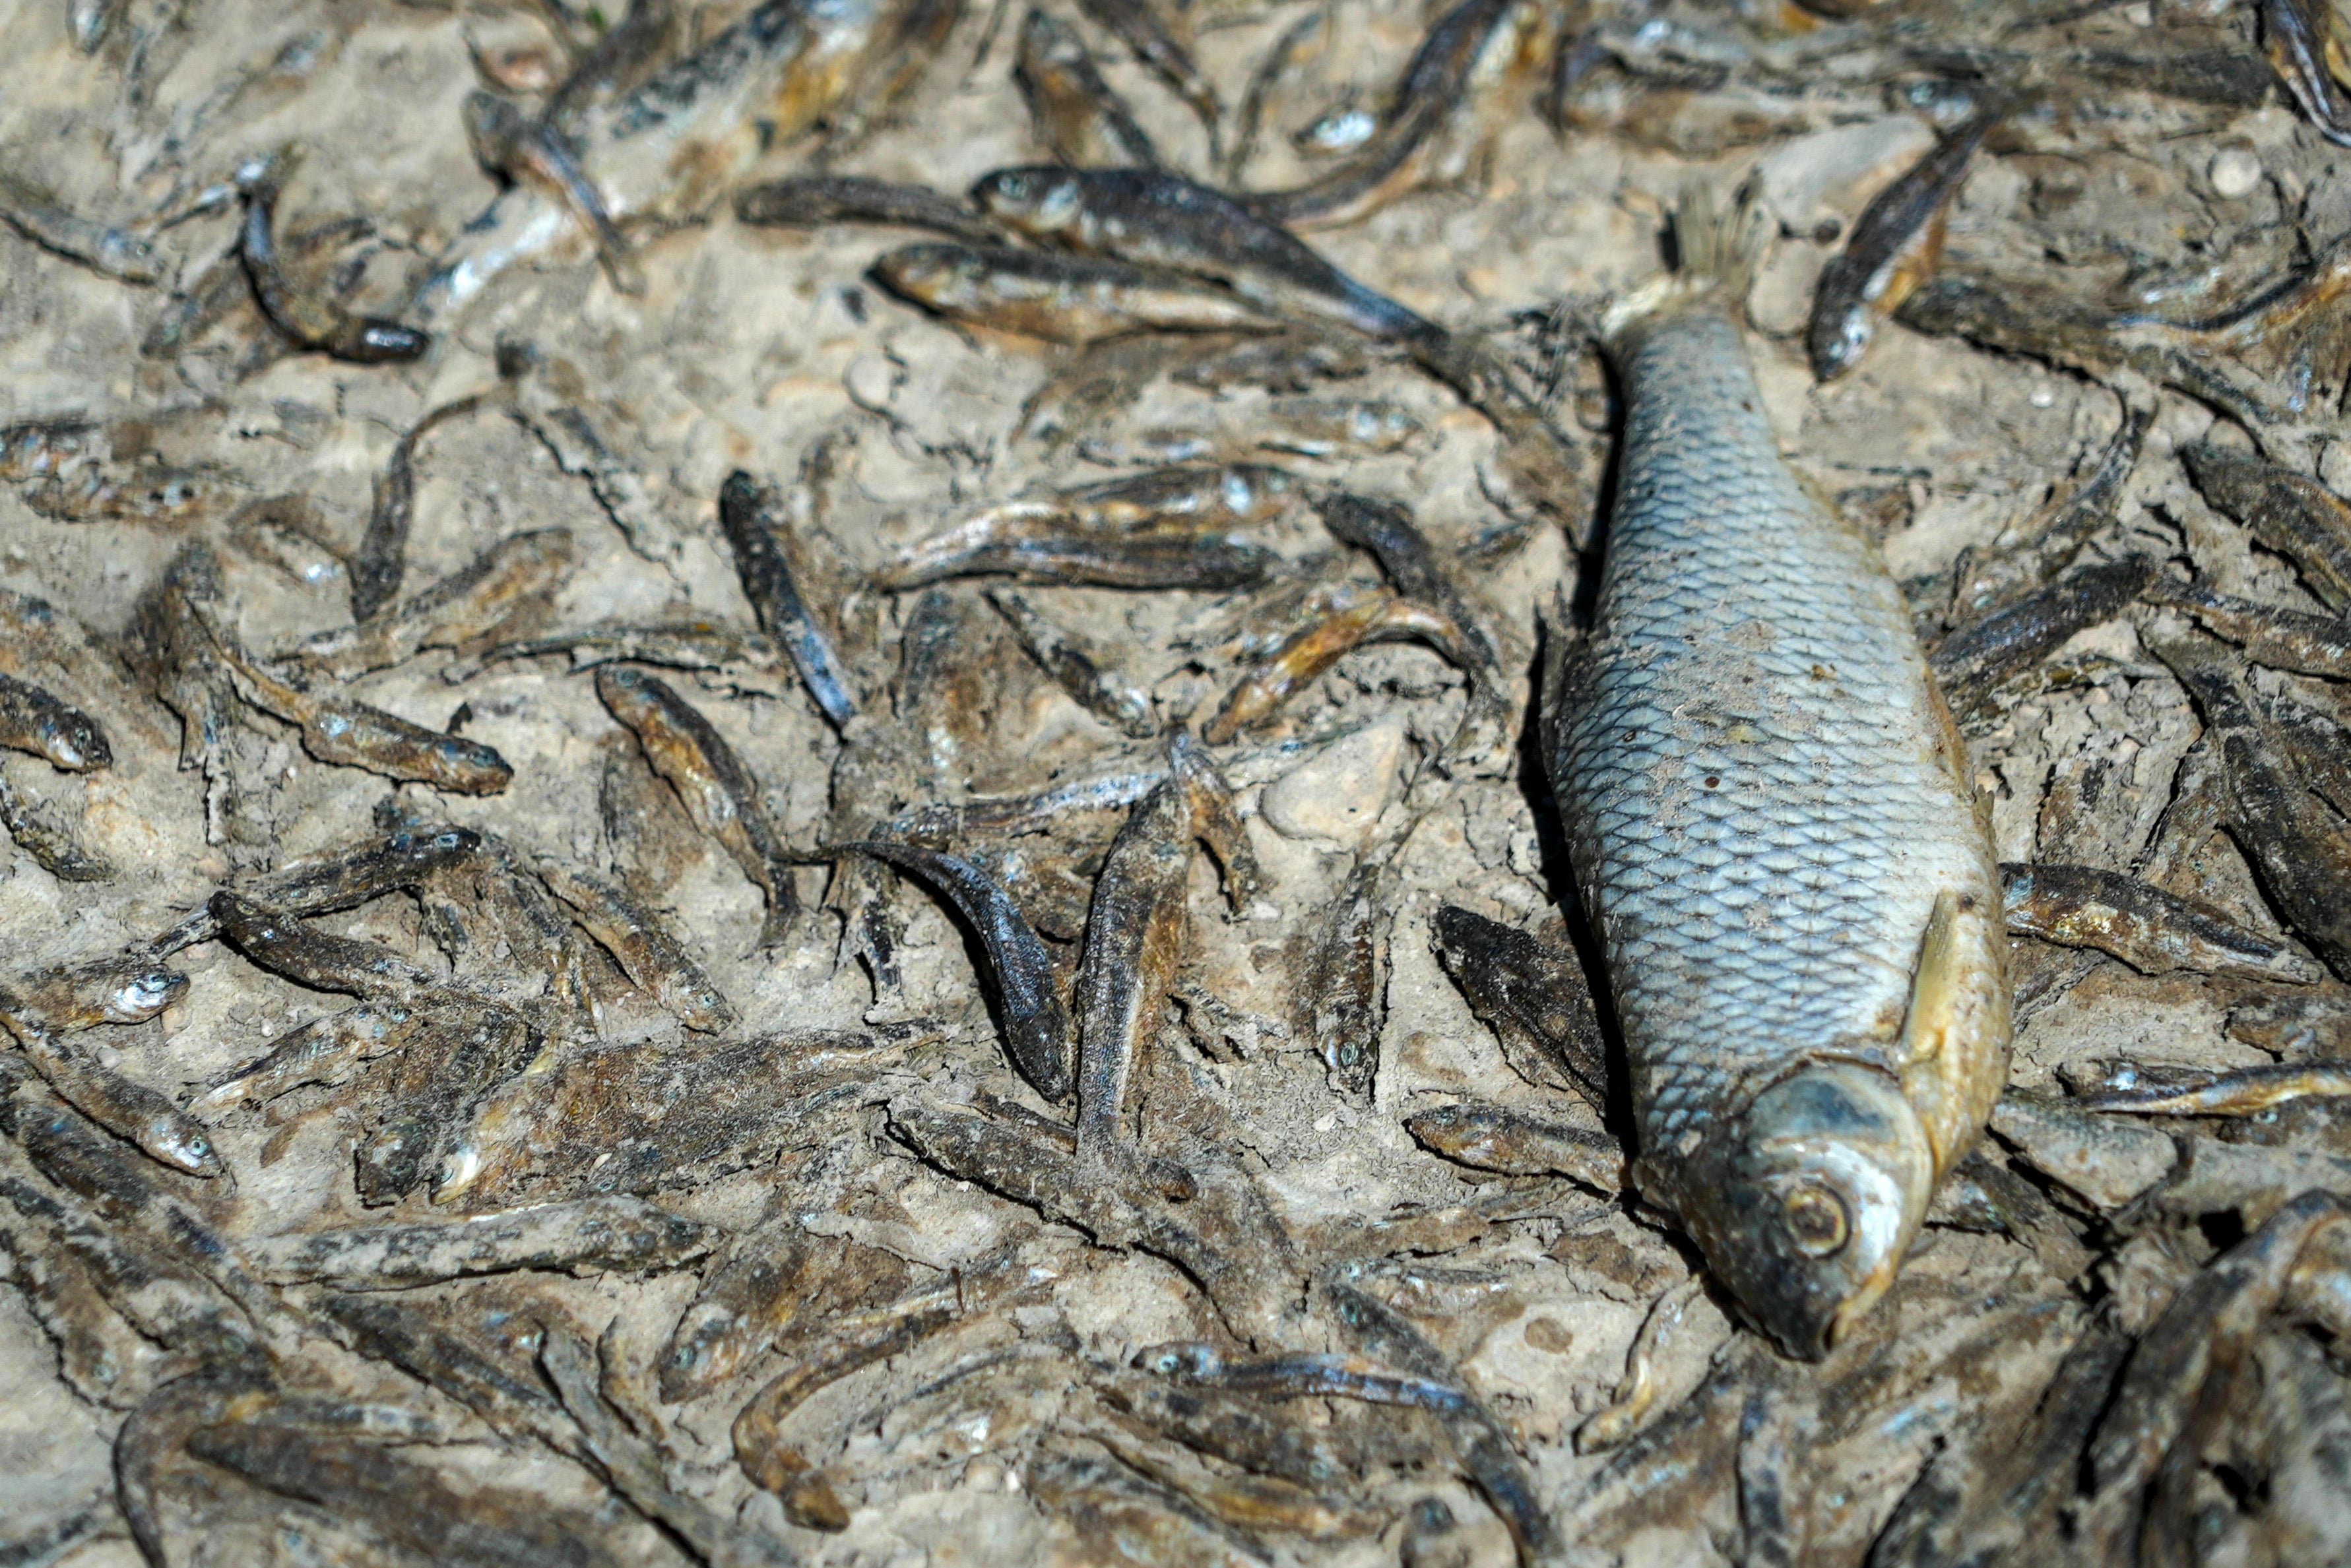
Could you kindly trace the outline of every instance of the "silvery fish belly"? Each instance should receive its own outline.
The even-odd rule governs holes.
[[[1872,544],[1804,489],[1782,461],[1737,329],[1716,305],[1672,297],[1619,331],[1614,348],[1628,396],[1627,429],[1593,636],[1571,659],[1553,712],[1553,774],[1580,883],[1600,930],[1629,1059],[1644,1193],[1675,1210],[1744,1310],[1792,1355],[1814,1358],[1890,1284],[1941,1177],[1976,1138],[2006,1078],[2010,1021],[2000,882],[1959,739],[1929,674],[1905,605]]]

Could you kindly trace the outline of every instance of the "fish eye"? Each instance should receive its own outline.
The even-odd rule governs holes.
[[[1029,182],[1026,176],[1018,174],[1005,174],[998,180],[998,189],[1004,195],[1014,200],[1024,200],[1029,194]]]
[[[463,841],[456,832],[445,832],[435,836],[434,841],[435,847],[443,849],[454,849],[461,846]]]
[[[1813,1258],[1828,1258],[1843,1249],[1851,1235],[1850,1220],[1844,1200],[1828,1188],[1808,1184],[1792,1190],[1783,1200],[1782,1218],[1790,1235],[1800,1251]]]

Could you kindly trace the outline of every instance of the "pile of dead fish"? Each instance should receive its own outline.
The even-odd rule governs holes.
[[[57,44],[138,132],[114,143],[137,222],[88,216],[78,199],[0,174],[0,215],[27,243],[140,290],[122,406],[0,428],[0,471],[38,529],[132,527],[172,541],[106,632],[30,592],[0,589],[0,775],[18,874],[73,885],[72,903],[151,934],[119,950],[12,966],[0,979],[0,1254],[62,1377],[113,1436],[112,1481],[84,1507],[0,1526],[0,1563],[60,1561],[111,1533],[172,1561],[789,1563],[859,1537],[884,1501],[993,1473],[994,1495],[1058,1561],[1615,1562],[1699,1542],[1734,1561],[1875,1563],[2333,1562],[2351,1548],[2351,508],[2338,493],[2351,337],[2351,195],[2231,145],[2196,173],[2193,266],[2064,231],[2055,200],[1995,255],[1953,240],[1953,204],[1988,163],[2042,177],[2261,119],[2269,156],[2314,169],[2351,140],[2351,22],[2314,0],[2238,7],[1803,0],[1804,9],[1469,0],[1438,9],[1385,86],[1296,127],[1301,181],[1259,178],[1296,82],[1353,10],[1301,0],[1270,20],[1209,0],[968,14],[959,0],[466,9],[478,84],[415,136],[470,145],[496,199],[427,264],[373,238],[373,221],[288,222],[303,144],[246,144],[243,128],[298,99],[354,12],[299,32],[210,94],[158,103],[205,5],[71,0]],[[1476,182],[1498,145],[1540,116],[1565,159],[1607,148],[1712,161],[1667,199],[1690,298],[1726,234],[1822,252],[1807,307],[1779,323],[1822,382],[1936,337],[1951,351],[2029,359],[2112,395],[2071,474],[2018,476],[2022,504],[1989,539],[1898,585],[1792,546],[1765,564],[1851,642],[1803,656],[1822,711],[1740,704],[1746,678],[1642,687],[1677,649],[1719,640],[1723,672],[1783,657],[1772,626],[1703,630],[1719,495],[1763,495],[1802,523],[1733,327],[1660,282],[1451,323],[1350,275],[1303,237]],[[662,500],[634,424],[548,341],[502,336],[480,386],[410,413],[355,531],[307,493],[261,493],[189,430],[293,355],[328,356],[359,386],[453,352],[534,267],[637,298],[692,262],[716,213],[758,231],[920,230],[832,281],[976,355],[1043,357],[1045,386],[1002,439],[1054,476],[885,545],[833,514],[860,455],[855,429],[816,439],[781,482],[742,456],[687,524]],[[1733,766],[1705,750],[1835,733],[1833,808],[1784,835],[1831,965],[1875,940],[1885,1050],[1914,1049],[1943,1096],[1896,1234],[1828,1189],[1771,1173],[1780,1218],[1737,1206],[1753,1173],[1698,1158],[1704,1127],[1782,1113],[1834,1143],[1876,1112],[1855,1082],[1885,1064],[1841,1036],[1834,1084],[1732,1060],[1735,1020],[1688,998],[1740,960],[1639,902],[1653,865],[1745,830]],[[1435,898],[1431,941],[1512,1077],[1403,1109],[1378,1095],[1407,864],[1430,826],[1531,805],[1506,866],[1564,902],[1521,925]],[[2122,753],[2045,782],[2037,842],[2078,855],[1997,864],[1975,799],[2053,692],[2166,693],[2197,736],[2151,786]],[[585,486],[595,514],[507,533],[437,581],[409,566],[428,455],[471,425],[508,421]],[[1375,801],[1324,897],[1301,901],[1252,842],[1253,794],[1320,752],[1358,743],[1348,702],[1384,705],[1401,783]],[[1632,1311],[1623,1383],[1581,1415],[1537,1408],[1463,1365],[1535,1272]],[[2068,1060],[2061,1084],[2004,1093],[2009,1016],[2022,1028],[2094,991],[2090,975],[2225,1017],[2226,1064]],[[592,696],[607,717],[597,821],[538,832],[478,813],[547,787],[557,749],[510,757],[469,732],[478,694],[509,675]],[[861,1017],[821,1028],[751,1007],[699,961],[707,912],[646,869],[715,846],[756,894],[759,961],[852,974]],[[1265,1152],[1301,1102],[1317,1134],[1386,1116],[1463,1200],[1301,1217]],[[196,1083],[110,1042],[158,1037],[214,943],[318,1006]],[[952,73],[1024,108],[1036,157],[946,192],[844,172],[868,144],[926,142],[926,112]],[[152,893],[90,826],[134,758],[211,851],[199,894],[149,919]],[[620,614],[562,625],[565,589],[610,545],[682,589],[701,550],[729,566],[749,618]],[[977,1251],[946,1252],[842,1196],[875,1147],[988,1214]],[[1427,523],[1357,465],[1447,441],[1482,442],[1479,526]],[[974,792],[977,763],[1048,690],[1088,718],[1077,764],[1021,791]],[[1917,133],[1844,217],[1786,152],[1893,112]],[[658,1335],[599,1337],[511,1277],[667,1281]],[[1102,1272],[1146,1257],[1192,1332],[1140,1349],[1077,1308]],[[383,781],[338,848],[280,856],[298,764]],[[908,911],[925,898],[967,936],[977,989],[951,1009],[913,1005]],[[1878,929],[1857,881],[1928,876],[1936,831],[1983,884]],[[1141,426],[1127,413],[1156,387],[1250,390],[1249,428]],[[1511,625],[1495,585],[1562,538],[1574,590]],[[436,729],[353,689],[385,673],[434,669],[461,705]],[[1879,678],[1878,632],[1916,732],[1848,736],[1837,705]],[[808,718],[805,777],[782,777],[732,740],[763,709]],[[1286,1012],[1238,1005],[1200,956],[1245,947],[1279,971]],[[1876,563],[1863,527],[1909,518],[1921,483],[1863,487],[1835,562]],[[287,1229],[285,1169],[330,1170],[344,1220]],[[1182,603],[1107,639],[1064,589]],[[1981,1242],[1970,1269],[1900,1271],[1920,1225]],[[349,593],[349,618],[285,639],[285,604],[323,584]],[[1662,1390],[1691,1323],[1732,1323],[1692,1389]],[[1203,68],[1216,27],[1268,24],[1245,77]],[[1804,975],[1764,978],[1741,1006],[1804,1028]],[[860,1393],[870,1369],[970,1342],[918,1386]],[[1178,149],[1111,78],[1166,97],[1198,126]],[[2248,903],[2221,909],[2199,867],[2233,845]],[[765,1196],[696,1218],[701,1189],[738,1176]],[[1659,1274],[1605,1224],[1676,1240]],[[1708,736],[1660,757],[1635,742],[1686,721]],[[1869,821],[1907,789],[1953,808]]]

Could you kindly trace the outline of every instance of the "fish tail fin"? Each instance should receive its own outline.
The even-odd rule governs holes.
[[[1671,224],[1676,263],[1674,268],[1639,285],[1611,305],[1603,317],[1603,339],[1613,344],[1640,324],[1703,300],[1736,299],[1746,294],[1769,234],[1759,174],[1751,174],[1728,191],[1718,180],[1696,179],[1685,186]]]

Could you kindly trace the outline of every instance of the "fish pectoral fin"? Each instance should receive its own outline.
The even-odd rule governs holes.
[[[1941,1170],[1964,1155],[2004,1080],[2010,1030],[2005,933],[1997,899],[1985,892],[1947,889],[1938,896],[1922,936],[1907,1009],[1893,1056],[1907,1096],[1919,1107]],[[2000,1070],[1986,1071],[1985,1055],[1997,1055]]]

